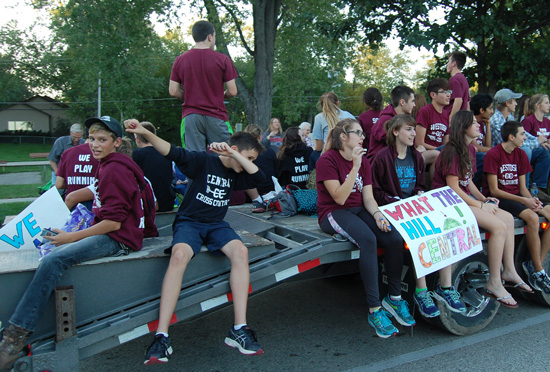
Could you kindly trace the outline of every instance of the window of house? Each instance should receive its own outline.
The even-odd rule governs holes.
[[[27,121],[8,121],[8,130],[14,130],[12,131],[21,130],[28,131],[32,131],[34,126],[33,122]]]

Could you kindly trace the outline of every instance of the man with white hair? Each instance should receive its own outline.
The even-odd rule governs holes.
[[[56,174],[60,159],[63,152],[67,149],[84,143],[85,141],[83,138],[83,128],[81,124],[75,123],[70,128],[70,135],[66,136],[59,137],[54,143],[53,147],[48,156],[48,160],[49,160],[52,171],[52,185],[54,185],[56,180]]]
[[[302,122],[299,126],[301,133],[301,135],[303,139],[307,146],[313,148],[314,146],[312,138],[309,136],[311,132],[311,124],[308,122]]]

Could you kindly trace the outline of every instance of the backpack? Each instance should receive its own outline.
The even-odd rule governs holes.
[[[269,200],[268,205],[268,210],[272,211],[272,217],[289,217],[295,215],[298,211],[297,203],[292,193],[293,190],[299,190],[299,187],[295,185],[289,184],[273,198]]]

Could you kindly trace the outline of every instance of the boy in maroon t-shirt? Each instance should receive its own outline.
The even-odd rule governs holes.
[[[216,40],[216,33],[212,24],[207,21],[197,21],[192,28],[192,35],[196,44],[193,48],[177,57],[173,65],[170,78],[169,91],[170,95],[183,101],[182,108],[181,136],[183,147],[191,151],[206,151],[207,146],[213,142],[226,142],[233,132],[228,120],[224,99],[234,97],[237,93],[236,79],[238,75],[232,62],[228,56],[213,50]]]
[[[508,121],[502,127],[501,131],[503,142],[490,150],[485,157],[484,171],[485,175],[483,189],[485,194],[500,199],[499,207],[524,220],[527,225],[527,239],[531,260],[523,262],[522,266],[528,278],[529,284],[535,289],[550,294],[550,278],[546,273],[542,264],[550,248],[550,230],[546,230],[540,239],[538,234],[539,230],[539,215],[550,220],[550,205],[545,205],[536,198],[532,196],[526,186],[525,174],[529,173],[532,169],[526,153],[521,148],[526,137],[525,130],[518,121]],[[522,283],[512,286],[522,290]]]
[[[415,141],[416,147],[422,146],[428,150],[433,150],[439,148],[448,142],[449,128],[449,114],[443,109],[449,103],[452,92],[449,88],[449,83],[444,79],[438,78],[429,82],[427,86],[427,91],[431,98],[431,104],[425,106],[420,109],[417,115],[416,120],[417,124],[416,129],[417,135]]]
[[[468,81],[462,73],[462,70],[466,62],[467,55],[464,52],[454,51],[449,55],[446,67],[447,71],[451,76],[449,80],[449,85],[452,92],[450,102],[445,108],[445,109],[449,115],[449,122],[457,111],[463,110],[470,111],[470,98]]]

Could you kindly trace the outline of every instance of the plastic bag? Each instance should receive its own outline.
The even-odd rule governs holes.
[[[71,213],[64,225],[61,229],[66,232],[73,232],[82,230],[91,227],[93,223],[94,218],[94,214],[90,211],[83,205],[79,203],[74,209]],[[53,250],[55,247],[48,239],[44,239],[38,247],[40,255],[39,260],[40,260]]]

